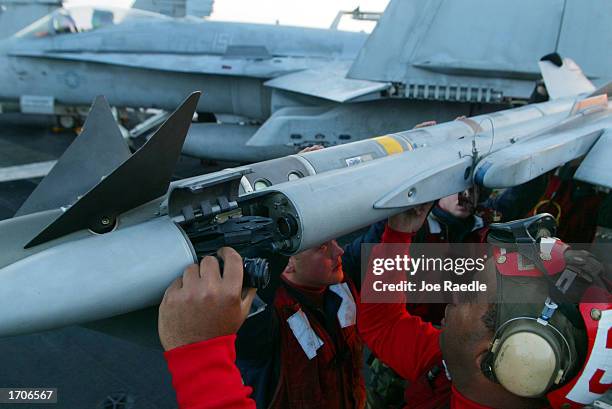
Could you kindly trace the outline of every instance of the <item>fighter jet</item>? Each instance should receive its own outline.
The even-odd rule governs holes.
[[[611,56],[606,49],[612,38],[607,22],[612,15],[612,3],[602,0],[584,3],[578,0],[510,3],[504,0],[414,1],[392,0],[372,35],[290,27],[167,19],[158,16],[107,11],[79,10],[57,12],[24,31],[0,48],[7,58],[0,60],[1,98],[21,99],[22,108],[54,110],[61,104],[88,104],[102,89],[113,106],[154,107],[171,110],[191,88],[205,91],[197,108],[201,118],[212,118],[213,122],[193,124],[183,152],[197,157],[248,162],[280,156],[312,143],[330,146],[403,130],[431,117],[441,121],[505,108],[516,101],[527,101],[540,74],[534,61],[552,51],[574,56],[597,85],[610,81]]]
[[[22,30],[0,45],[0,101],[18,101],[21,111],[31,113],[71,113],[62,107],[88,105],[102,89],[112,106],[172,109],[190,89],[206,89],[197,108],[202,118],[212,113],[238,116],[241,122],[264,121],[270,115],[272,103],[283,104],[279,97],[272,98],[270,90],[262,85],[266,80],[303,70],[318,69],[331,64],[348,67],[367,38],[367,34],[317,29],[209,21],[189,17],[177,19],[139,10],[99,9],[78,7],[58,10]],[[367,81],[356,81],[361,87],[369,85]]]
[[[57,9],[61,8],[63,4],[62,0],[0,0],[0,38],[4,38],[13,34]],[[166,0],[162,1],[154,0],[136,0],[131,8],[154,12],[174,17],[184,17],[188,15],[192,16],[201,17],[209,16],[212,13],[214,0],[199,1],[187,0]]]
[[[166,286],[190,264],[224,245],[231,245],[246,255],[268,253],[292,254],[353,231],[411,207],[443,197],[477,184],[493,188],[519,185],[576,158],[584,158],[574,178],[607,188],[612,188],[612,109],[609,104],[612,83],[597,90],[572,61],[553,54],[539,62],[552,101],[455,121],[211,173],[170,183],[170,178],[198,102],[198,93],[191,95],[146,144],[131,156],[115,124],[105,99],[96,99],[83,131],[16,214],[15,218],[0,222],[0,336],[47,329],[114,316],[159,303]]]

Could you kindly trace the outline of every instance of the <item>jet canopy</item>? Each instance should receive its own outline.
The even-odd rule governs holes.
[[[59,9],[40,19],[15,34],[15,37],[26,38],[38,38],[92,31],[105,27],[121,24],[131,21],[158,19],[167,19],[168,17],[158,14],[141,10],[129,9],[119,9],[91,7],[76,7],[72,8],[65,8]]]

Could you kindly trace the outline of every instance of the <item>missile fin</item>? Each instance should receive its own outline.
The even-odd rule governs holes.
[[[587,77],[583,73],[579,66],[572,60],[568,58],[562,58],[556,53],[552,53],[541,58],[539,65],[548,93],[552,99],[562,98],[595,91],[595,87]]]
[[[174,168],[177,161],[199,99],[200,93],[196,92],[191,94],[173,114],[169,117],[155,134],[135,153],[89,191],[27,244],[25,249],[79,230],[87,228],[97,232],[111,231],[114,226],[118,215],[148,202],[166,193],[169,186]]]
[[[588,153],[575,173],[574,178],[578,180],[612,189],[612,166],[610,162],[612,155],[612,129],[606,129]]]
[[[380,199],[374,203],[374,209],[383,209],[407,207],[414,206],[432,201],[466,189],[472,184],[471,177],[471,169],[472,159],[469,155],[446,163],[442,163],[412,177],[408,181],[397,188],[386,194]]]
[[[36,212],[59,208],[76,202],[79,196],[83,195],[97,184],[101,178],[107,175],[130,157],[130,152],[116,123],[106,99],[102,96],[98,96],[93,103],[82,131],[67,149],[45,178],[40,182],[36,188],[15,214],[16,217]]]

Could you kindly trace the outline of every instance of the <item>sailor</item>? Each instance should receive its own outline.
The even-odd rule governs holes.
[[[588,253],[571,249],[559,240],[546,237],[546,250],[541,241],[525,247],[524,237],[508,236],[507,231],[518,231],[517,227],[536,225],[544,216],[549,223],[553,218],[547,215],[492,227],[488,237],[496,244],[494,254],[478,279],[489,284],[488,298],[479,302],[459,300],[447,307],[443,329],[438,329],[406,311],[404,294],[386,294],[386,303],[368,303],[370,280],[379,279],[371,273],[363,285],[358,314],[358,327],[364,341],[378,357],[411,383],[405,398],[409,408],[576,408],[591,403],[610,388],[609,367],[612,351],[609,347],[612,322],[612,297],[602,277],[604,267]],[[395,229],[386,226],[382,241],[410,244],[415,236],[414,222]],[[571,293],[582,302],[572,304],[561,297]],[[538,244],[542,252],[528,253],[525,248],[533,249]],[[535,254],[541,259],[531,265],[527,261]],[[372,257],[384,256],[384,249],[380,246],[381,255],[374,249]],[[399,280],[403,277],[399,274],[386,279]],[[548,235],[554,235],[554,229],[548,228]]]
[[[607,194],[590,184],[574,180],[573,176],[577,169],[580,162],[575,161],[567,164],[546,175],[547,179],[547,185],[540,199],[530,212],[531,215],[542,213],[549,213],[553,215],[559,224],[559,238],[570,243],[592,243],[595,237],[598,225],[602,226],[601,221],[605,216],[605,211],[600,210],[601,206],[605,199]]]
[[[342,248],[334,239],[290,257],[280,275],[280,280],[275,281],[258,296],[268,305],[264,311],[248,319],[237,334],[237,363],[245,383],[253,388],[253,396],[259,408],[305,407],[310,408],[363,408],[367,402],[363,374],[363,344],[357,333],[356,320],[356,306],[358,302],[361,279],[361,243],[379,243],[385,226],[384,221],[372,226],[366,233]],[[306,149],[302,152],[322,149],[316,146]],[[389,219],[388,223],[393,224],[397,216]]]
[[[306,250],[289,258],[289,262],[282,273],[280,283],[268,297],[260,295],[268,305],[263,312],[248,319],[238,333],[237,351],[238,355],[238,364],[246,384],[253,387],[257,408],[287,408],[296,407],[319,408],[363,408],[365,401],[365,387],[361,372],[363,361],[362,351],[363,345],[357,333],[356,320],[356,303],[359,299],[356,282],[351,276],[359,275],[359,268],[349,274],[343,266],[345,252],[334,239],[314,248]],[[358,257],[347,252],[347,257]]]
[[[518,251],[512,240],[503,239],[502,235],[515,225],[498,228],[496,258],[481,278],[497,282],[493,297],[498,300],[529,296],[527,303],[457,303],[448,308],[445,327],[439,330],[408,314],[404,307],[405,300],[392,304],[359,304],[359,329],[368,344],[402,375],[422,384],[422,392],[409,397],[410,408],[450,407],[455,408],[577,408],[591,403],[609,390],[610,335],[612,326],[612,301],[609,291],[593,285],[602,273],[602,266],[586,252],[572,250],[559,240],[546,238],[546,249],[540,237],[541,267],[519,268],[524,250]],[[180,409],[255,408],[255,402],[248,398],[252,388],[244,385],[235,364],[234,335],[247,313],[252,294],[242,296],[242,262],[239,255],[230,249],[222,249],[218,255],[225,260],[224,273],[220,275],[217,260],[211,257],[205,258],[199,268],[192,266],[167,290],[160,308],[159,329]],[[408,244],[427,214],[423,212],[410,215],[385,228],[384,241]],[[581,297],[579,304],[553,303],[559,293]]]
[[[434,243],[452,243],[473,242],[478,243],[483,242],[486,235],[485,222],[479,215],[475,214],[474,192],[471,189],[439,199],[433,207],[424,225],[417,233],[415,241],[419,242]]]
[[[474,196],[472,188],[463,192],[453,194],[436,201],[428,215],[426,221],[414,236],[413,243],[434,243],[439,244],[433,249],[438,255],[443,251],[448,251],[439,248],[441,243],[481,243],[485,240],[487,229],[485,220],[475,213]],[[371,373],[367,383],[367,393],[368,405],[370,409],[397,408],[403,407],[405,403],[404,399],[405,391],[413,386],[377,358],[375,354],[371,354],[367,361]],[[413,316],[418,316],[424,321],[439,326],[444,315],[446,303],[432,303],[412,302],[406,304],[407,311]]]
[[[334,240],[292,256],[282,274],[280,283],[273,288],[271,301],[265,293],[257,294],[269,303],[264,311],[246,320],[236,337],[227,335],[235,333],[244,319],[240,306],[244,306],[247,301],[239,301],[235,288],[224,290],[227,275],[211,290],[214,294],[234,291],[233,306],[227,306],[227,312],[215,304],[207,313],[192,311],[204,306],[206,300],[189,288],[196,280],[193,266],[186,271],[182,280],[177,280],[168,290],[160,308],[159,329],[180,408],[240,407],[251,392],[258,407],[287,408],[291,407],[316,408],[365,408],[365,388],[362,375],[363,364],[362,343],[357,332],[356,317],[359,292],[361,257],[361,243],[377,242],[386,223],[371,226],[367,233],[343,248]],[[199,277],[213,277],[217,283],[218,265],[206,257],[201,263]],[[219,384],[233,387],[223,394],[211,377],[218,377]],[[393,216],[386,222],[392,226],[401,221],[401,216]],[[233,362],[238,354],[237,364],[241,373],[235,373]],[[215,339],[209,333],[218,328],[222,329]],[[225,306],[231,301],[219,301],[213,297],[213,301]],[[192,321],[179,314],[193,314]],[[247,386],[233,392],[243,381]],[[225,249],[223,256],[235,254]],[[228,319],[227,325],[219,323]],[[206,369],[216,374],[205,373]],[[229,268],[226,260],[225,271]]]
[[[259,295],[269,306],[261,313],[248,319],[238,333],[237,348],[237,364],[241,371],[245,383],[254,389],[253,397],[257,403],[258,408],[306,407],[363,408],[367,402],[363,377],[363,344],[357,333],[356,320],[356,305],[358,301],[361,278],[361,244],[366,243],[379,243],[386,223],[394,224],[399,215],[375,224],[364,234],[342,248],[333,240],[293,256],[284,267],[279,280]],[[322,149],[317,146],[309,148],[301,152]]]

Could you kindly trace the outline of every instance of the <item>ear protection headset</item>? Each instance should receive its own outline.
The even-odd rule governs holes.
[[[574,354],[567,339],[557,328],[542,318],[522,317],[517,317],[504,322],[497,330],[490,348],[481,364],[482,371],[488,378],[500,384],[506,389],[515,395],[532,398],[542,396],[554,386],[563,382],[573,366],[574,360]]]

